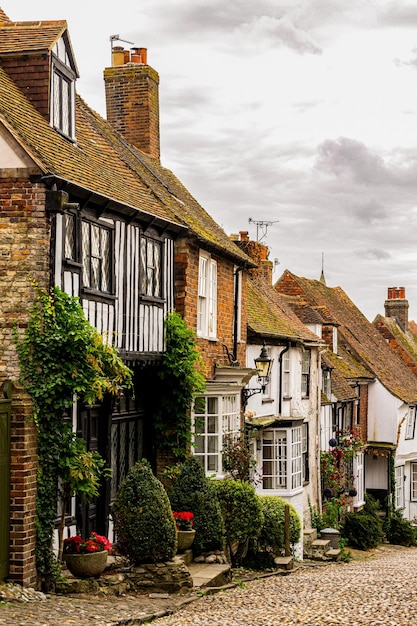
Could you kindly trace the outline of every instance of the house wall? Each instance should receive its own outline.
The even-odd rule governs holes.
[[[310,393],[308,398],[301,398],[301,373],[302,369],[301,348],[294,346],[290,348],[290,392],[288,397],[283,396],[281,411],[279,414],[279,395],[281,391],[281,386],[279,370],[279,354],[284,350],[284,346],[267,346],[269,355],[274,361],[271,375],[270,392],[268,397],[261,393],[253,396],[249,399],[246,409],[248,413],[255,413],[255,417],[269,416],[287,418],[297,418],[304,417],[303,421],[308,423],[309,479],[298,493],[292,494],[286,491],[263,490],[261,484],[255,485],[258,493],[283,497],[294,505],[300,516],[304,528],[311,527],[310,510],[309,502],[313,508],[321,509],[321,497],[319,467],[319,438],[320,434],[319,423],[321,388],[321,370],[318,349],[311,349],[310,382]],[[255,358],[259,356],[262,347],[261,344],[250,344],[247,348],[247,367],[253,367]],[[248,388],[256,388],[260,386],[255,375],[248,383]],[[258,465],[257,472],[261,475],[262,471],[261,458],[261,451],[256,451]]]
[[[1,177],[3,169],[0,173],[0,274],[0,385],[7,379],[13,379],[11,426],[11,461],[10,544],[10,579],[29,586],[36,582],[35,557],[35,528],[34,523],[36,507],[36,433],[34,422],[28,419],[33,415],[31,399],[17,381],[19,375],[18,360],[12,331],[16,324],[23,330],[28,320],[28,309],[33,296],[30,277],[34,278],[42,288],[49,286],[49,249],[50,223],[45,213],[45,192],[42,185],[30,183],[26,177],[13,178]]]
[[[208,340],[199,336],[197,340],[206,368],[206,376],[209,380],[215,376],[215,364],[229,364],[223,343],[233,352],[234,326],[234,301],[235,279],[235,264],[211,252],[211,256],[217,263],[217,338]],[[200,249],[196,242],[187,237],[183,237],[176,240],[174,257],[175,261],[174,277],[175,289],[175,303],[176,309],[183,317],[188,326],[195,330],[197,326],[198,282],[199,253]],[[236,358],[243,367],[246,359],[245,349],[246,345],[246,324],[241,324],[240,339],[237,344],[237,353]],[[246,275],[242,271],[241,306],[241,318],[246,321]]]
[[[372,384],[368,386],[368,442],[375,442],[396,444],[397,440],[398,416],[398,411],[402,403],[399,399],[394,396],[377,380]]]

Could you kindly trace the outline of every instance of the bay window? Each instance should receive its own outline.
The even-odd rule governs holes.
[[[304,459],[303,458],[306,443],[303,437],[303,430],[302,425],[290,428],[282,429],[274,428],[262,430],[261,437],[262,471],[262,486],[264,490],[274,490],[293,491],[301,489],[303,484],[305,469],[303,466]]]
[[[239,435],[240,429],[240,405],[238,393],[228,395],[216,395],[200,396],[195,399],[193,413],[193,434],[194,454],[200,461],[206,473],[223,476],[222,455],[222,450],[224,446],[224,439],[226,435]]]

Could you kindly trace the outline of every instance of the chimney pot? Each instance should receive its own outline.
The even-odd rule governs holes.
[[[240,231],[239,233],[240,237],[240,241],[249,241],[248,231]]]
[[[123,48],[124,47],[116,46],[112,48],[112,63],[113,67],[116,66],[120,66],[124,64],[125,62],[125,52]]]

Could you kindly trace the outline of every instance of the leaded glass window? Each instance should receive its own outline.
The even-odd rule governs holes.
[[[140,244],[140,280],[141,294],[146,296],[162,298],[161,259],[161,242],[142,236]]]
[[[97,224],[84,221],[82,223],[82,247],[83,257],[82,261],[83,269],[83,286],[100,291],[107,292],[111,292],[111,274],[110,253],[111,231]]]

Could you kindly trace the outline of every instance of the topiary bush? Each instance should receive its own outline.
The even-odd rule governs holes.
[[[248,553],[244,560],[243,564],[248,567],[256,569],[268,569],[276,567],[274,562],[274,558],[284,553],[285,545],[285,506],[289,503],[281,497],[269,495],[258,496],[264,518],[262,528],[258,538],[250,541]],[[289,504],[290,518],[290,543],[292,547],[300,540],[301,534],[301,521],[297,512],[293,506]]]
[[[118,490],[112,510],[112,515],[117,536],[117,545],[120,553],[128,557],[134,564],[150,562],[159,562],[171,560],[176,553],[177,543],[176,527],[167,493],[158,479],[153,475],[150,464],[145,460],[141,460],[129,470],[127,477]]]
[[[261,531],[257,541],[259,546],[264,550],[270,550],[278,556],[285,547],[285,506],[289,502],[277,496],[263,495],[258,497],[260,501],[262,512],[264,516],[264,520]],[[300,539],[301,533],[301,521],[297,512],[293,506],[289,503],[290,519],[290,543],[293,547]]]
[[[190,511],[194,513],[194,529],[196,533],[192,548],[195,555],[215,550],[222,550],[224,546],[224,528],[220,505],[213,487],[213,482],[206,477],[202,465],[196,457],[190,457],[178,466],[178,470],[171,473],[171,483],[167,490],[171,505],[173,511]]]
[[[261,531],[264,518],[262,511],[260,502],[253,486],[246,482],[238,481],[231,479],[225,479],[214,482],[216,492],[220,502],[220,505],[225,527],[226,542],[228,549],[230,558],[233,566],[238,566],[246,554],[250,539],[258,537]]]
[[[346,513],[345,519],[341,529],[341,534],[347,541],[349,546],[361,550],[365,550],[375,547],[382,542],[383,534],[383,529],[381,520],[378,515],[378,510],[379,506],[377,501],[369,495],[365,496],[366,503],[364,509],[358,512],[350,513]]]
[[[386,520],[384,527],[385,534],[387,539],[391,544],[407,546],[417,546],[417,529],[412,525],[410,521],[404,518],[402,511],[396,509]]]

